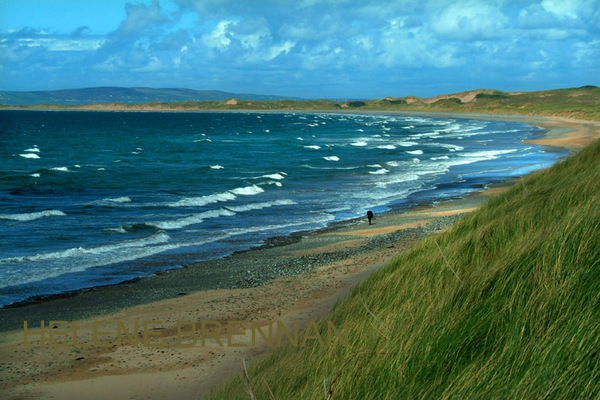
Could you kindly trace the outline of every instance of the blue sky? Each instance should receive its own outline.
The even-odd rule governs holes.
[[[375,98],[412,95],[425,97],[479,88],[493,88],[507,91],[548,89],[600,84],[600,1],[594,0],[396,0],[294,0],[149,0],[137,1],[103,0],[0,0],[0,90],[45,90],[102,86],[178,87],[221,90],[240,93],[274,94],[314,98]]]

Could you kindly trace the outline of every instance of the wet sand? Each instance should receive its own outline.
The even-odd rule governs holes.
[[[243,361],[250,362],[269,350],[264,340],[251,344],[252,324],[281,323],[290,329],[294,321],[303,330],[313,321],[323,316],[360,281],[426,235],[441,232],[465,213],[473,211],[489,198],[509,188],[514,181],[493,186],[485,191],[462,198],[419,207],[408,212],[376,216],[373,225],[357,220],[317,232],[276,239],[261,248],[236,254],[225,259],[207,262],[118,285],[104,287],[0,310],[0,396],[9,399],[34,398],[105,398],[126,399],[199,398],[230,376],[243,371]],[[556,118],[524,117],[523,121],[551,130],[541,144],[563,146],[576,150],[600,136],[600,123]],[[188,348],[180,346],[194,342],[185,321],[195,322],[197,329],[203,321],[219,321],[223,327],[207,324],[205,330],[196,330],[198,341]],[[39,335],[30,334],[25,348],[23,323],[26,319],[32,331],[40,331],[40,320],[45,322],[45,346],[41,346]],[[226,328],[229,321],[242,321],[229,330],[230,347]],[[65,343],[64,347],[48,346],[51,330],[54,344]],[[120,326],[136,337],[128,338],[119,331]],[[214,337],[208,337],[207,332],[221,339],[222,348]],[[137,320],[139,334],[132,333]],[[202,346],[201,332],[207,340]],[[144,330],[144,321],[152,321]],[[94,323],[97,341],[94,345]],[[125,337],[119,345],[117,337]],[[248,347],[234,347],[244,343]]]

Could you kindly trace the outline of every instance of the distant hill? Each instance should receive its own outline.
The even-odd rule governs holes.
[[[222,101],[232,98],[255,101],[296,100],[302,99],[282,96],[231,93],[213,90],[198,90],[175,88],[167,88],[159,89],[139,87],[128,88],[120,87],[96,87],[94,88],[70,89],[46,91],[0,91],[0,104],[15,106],[36,105],[42,104],[72,106],[106,103],[143,104],[150,102],[157,102],[166,103],[192,101]]]
[[[577,88],[556,89],[530,92],[507,92],[491,89],[479,89],[427,98],[412,96],[364,100],[306,100],[273,96],[228,93],[220,91],[198,91],[186,89],[112,88],[97,88],[43,92],[0,92],[0,109],[69,109],[115,111],[171,111],[222,110],[306,110],[358,112],[384,111],[401,112],[423,112],[478,113],[514,115],[540,115],[593,120],[600,120],[600,87],[588,85]]]

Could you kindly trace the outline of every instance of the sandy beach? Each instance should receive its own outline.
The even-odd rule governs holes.
[[[363,219],[345,222],[320,231],[275,239],[260,248],[238,253],[224,259],[206,262],[117,285],[98,288],[0,310],[0,395],[5,399],[50,398],[70,399],[85,396],[91,399],[134,399],[199,398],[231,376],[243,371],[243,367],[269,350],[268,344],[259,338],[252,344],[252,334],[260,327],[266,330],[270,323],[280,324],[291,330],[295,322],[301,331],[323,316],[361,280],[426,235],[441,232],[464,214],[475,210],[489,198],[510,187],[515,182],[504,182],[466,197],[418,207],[405,213],[378,215],[371,226]],[[452,114],[453,118],[501,119],[528,123],[548,130],[546,137],[530,143],[580,150],[600,136],[600,122],[548,117],[501,116]],[[44,344],[40,339],[40,321],[44,321]],[[24,320],[28,325],[28,336],[24,345]],[[192,335],[192,322],[196,328]]]

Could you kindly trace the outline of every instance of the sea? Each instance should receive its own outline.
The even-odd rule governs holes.
[[[0,111],[0,307],[35,297],[117,283],[206,260],[215,259],[257,246],[274,237],[312,231],[365,215],[368,207],[377,214],[407,210],[417,204],[464,196],[496,182],[520,176],[550,166],[569,153],[565,150],[523,143],[543,136],[544,129],[523,123],[460,118],[444,118],[400,115],[332,113],[243,113],[43,111]]]

